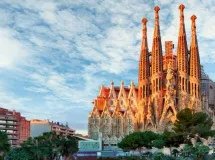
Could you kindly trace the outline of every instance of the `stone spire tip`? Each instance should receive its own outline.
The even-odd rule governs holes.
[[[191,18],[192,22],[195,22],[196,18],[197,19],[196,15],[192,15]]]
[[[158,13],[160,9],[159,6],[156,6],[154,9],[155,12]]]
[[[183,11],[185,7],[185,5],[181,4],[179,7],[180,10]]]
[[[147,18],[143,18],[142,21],[143,24],[146,24],[148,22]]]

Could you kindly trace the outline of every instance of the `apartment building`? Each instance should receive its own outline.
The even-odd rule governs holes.
[[[22,116],[21,116],[20,112],[16,112],[15,110],[12,111],[4,108],[0,108],[0,131],[6,132],[10,143],[12,147],[14,147],[18,146],[30,136],[30,121],[26,120],[26,118]]]
[[[53,131],[57,133],[57,134],[61,134],[65,136],[68,135],[73,135],[75,134],[75,130],[72,129],[67,126],[69,125],[65,125],[58,123],[60,122],[51,122],[48,120],[44,120],[34,119],[30,121],[31,133],[31,137],[36,137],[41,135],[45,132],[49,132]]]

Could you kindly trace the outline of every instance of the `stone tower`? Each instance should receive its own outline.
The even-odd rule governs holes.
[[[162,50],[161,39],[160,32],[159,19],[159,15],[158,13],[160,9],[157,5],[154,9],[155,13],[155,21],[154,32],[152,48],[151,59],[152,57],[151,64],[151,75],[152,91],[152,95],[162,90],[162,75],[163,71],[162,56]]]
[[[142,42],[140,55],[139,66],[138,85],[138,93],[139,109],[138,107],[139,112],[138,117],[138,121],[140,129],[142,129],[145,119],[145,117],[147,113],[147,108],[148,98],[147,98],[149,95],[150,83],[149,79],[150,73],[149,52],[148,51],[147,32],[147,28],[146,24],[148,20],[145,18],[143,19],[142,20],[143,27],[142,38]]]
[[[178,40],[177,57],[177,61],[178,79],[177,77],[178,83],[178,90],[177,97],[181,97],[176,101],[178,101],[178,105],[179,109],[183,109],[185,108],[187,103],[188,103],[188,92],[189,94],[188,85],[189,76],[188,59],[188,51],[186,35],[184,20],[184,12],[183,12],[185,7],[182,3],[179,7],[180,13],[180,22]]]
[[[190,96],[192,97],[190,100],[190,108],[200,111],[202,109],[197,107],[201,106],[200,105],[200,101],[199,101],[201,96],[200,79],[201,71],[199,54],[197,38],[196,31],[196,25],[195,21],[197,17],[194,15],[192,16],[191,17],[192,24],[191,27],[191,36],[190,53],[190,57],[189,62],[190,72],[189,70],[190,76],[190,84],[189,82]]]
[[[162,110],[162,98],[163,80],[162,82],[163,76],[163,64],[162,57],[163,59],[162,52],[162,48],[160,31],[159,18],[159,13],[158,13],[160,9],[157,5],[154,9],[155,13],[155,17],[154,32],[152,45],[151,60],[151,101],[152,105],[155,117],[155,122],[153,123],[158,123]]]

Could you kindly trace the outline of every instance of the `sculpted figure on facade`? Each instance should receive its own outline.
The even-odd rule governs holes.
[[[145,127],[143,127],[147,130],[152,130],[153,129],[155,125],[154,110],[153,106],[152,105],[151,99],[149,97],[148,102],[147,111],[146,120]]]
[[[176,82],[173,67],[171,61],[168,65],[166,79],[166,91],[164,99],[165,99],[164,106],[162,113],[162,115],[159,124],[161,127],[159,128],[165,128],[168,123],[170,122],[174,123],[174,122],[176,119],[177,110],[176,109],[176,92],[175,87],[176,89]]]
[[[127,135],[131,133],[135,130],[135,116],[131,108],[131,106],[128,106],[128,107],[124,115],[124,119],[125,129],[124,127],[125,131],[125,135]]]

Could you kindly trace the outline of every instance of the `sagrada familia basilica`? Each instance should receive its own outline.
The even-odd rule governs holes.
[[[188,107],[195,111],[203,111],[200,75],[201,77],[201,70],[198,45],[195,20],[198,18],[194,15],[190,18],[192,23],[191,28],[191,37],[190,48],[188,49],[185,27],[184,20],[184,10],[185,6],[183,4],[179,6],[180,16],[180,21],[178,38],[177,53],[173,54],[173,45],[172,41],[165,41],[165,51],[163,54],[161,39],[159,20],[159,12],[160,8],[157,5],[154,9],[155,13],[154,32],[151,53],[148,48],[147,35],[147,18],[142,19],[143,28],[142,31],[142,42],[139,61],[138,86],[131,82],[130,86],[124,86],[124,82],[121,82],[120,86],[115,86],[112,81],[110,87],[101,86],[99,93],[93,103],[93,109],[88,118],[88,130],[89,138],[98,139],[101,132],[102,134],[102,138],[107,145],[115,145],[126,135],[134,131],[141,130],[151,130],[157,132],[163,131],[166,128],[170,128],[176,119],[176,114],[181,110]]]

